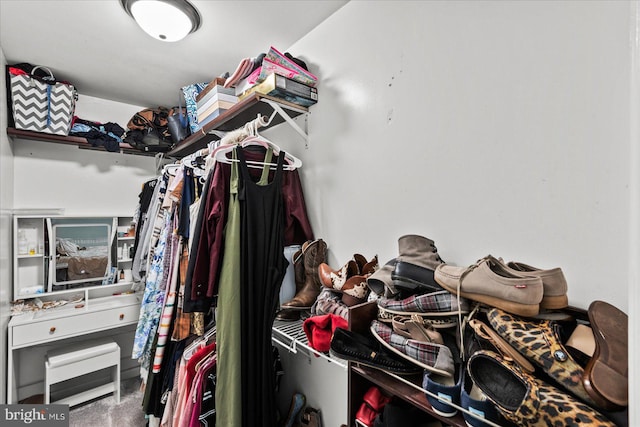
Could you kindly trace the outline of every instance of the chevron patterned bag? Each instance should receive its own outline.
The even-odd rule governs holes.
[[[71,83],[57,81],[49,69],[38,65],[30,73],[14,68],[10,68],[10,79],[13,117],[16,129],[26,130],[67,136],[72,125],[72,121],[75,111],[75,102],[77,98],[76,88]],[[49,77],[39,77],[35,75],[38,68],[45,70],[49,73]]]

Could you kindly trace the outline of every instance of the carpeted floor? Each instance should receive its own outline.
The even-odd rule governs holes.
[[[120,404],[116,404],[112,395],[75,407],[70,410],[70,427],[144,427],[147,423],[142,408],[143,393],[140,389],[140,379],[129,379],[121,383],[121,400]]]

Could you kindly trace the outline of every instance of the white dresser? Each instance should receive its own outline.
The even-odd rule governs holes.
[[[90,290],[82,290],[87,296],[83,302],[76,304],[71,303],[54,309],[32,312],[15,316],[10,321],[8,327],[7,388],[7,403],[17,403],[18,399],[19,373],[20,358],[17,353],[23,349],[49,344],[57,344],[64,345],[64,340],[137,324],[139,315],[141,294],[121,294],[123,287],[115,285],[96,288]],[[102,295],[94,296],[98,290]]]

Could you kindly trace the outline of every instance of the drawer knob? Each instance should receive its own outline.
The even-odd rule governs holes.
[[[51,327],[49,332],[51,333],[49,334],[53,334],[56,330],[56,327]]]
[[[119,317],[120,320],[122,320],[126,317],[125,316],[124,314],[120,314]]]

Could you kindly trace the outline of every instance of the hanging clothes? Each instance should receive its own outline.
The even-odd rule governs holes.
[[[199,162],[206,165],[202,172],[192,160],[165,166],[162,175],[147,188],[144,198],[149,200],[146,216],[141,219],[133,266],[144,279],[145,290],[132,355],[139,360],[146,385],[143,409],[163,426],[219,425],[225,427],[272,427],[277,424],[276,402],[278,354],[271,342],[272,327],[279,301],[279,291],[287,266],[284,250],[285,245],[300,244],[314,239],[307,213],[298,171],[284,169],[284,163],[295,168],[296,160],[273,144],[256,141],[255,137],[234,142],[237,147],[229,152],[226,147],[217,153],[236,157],[237,161],[230,165],[227,158],[210,156]],[[215,313],[215,327],[204,330],[210,314]],[[255,161],[264,163],[263,167],[255,168]]]
[[[142,224],[139,225],[140,231],[138,234],[139,241],[135,250],[132,268],[133,277],[135,281],[142,281],[146,280],[147,267],[148,265],[147,259],[149,255],[149,247],[153,228],[158,216],[164,193],[161,189],[166,186],[165,177],[161,176],[156,179],[155,185],[150,186],[153,190],[147,211],[143,218]]]
[[[196,312],[207,312],[213,300],[202,293],[193,298],[193,287],[192,285],[194,276],[199,277],[198,281],[209,281],[208,263],[210,247],[208,234],[211,232],[209,222],[218,218],[214,225],[217,227],[218,221],[223,221],[216,212],[208,213],[212,211],[211,205],[216,198],[213,194],[213,188],[221,188],[223,184],[213,185],[213,179],[214,173],[212,169],[208,174],[202,190],[203,195],[198,202],[199,207],[193,233],[191,233],[192,244],[190,248],[188,265],[184,293],[183,311],[187,313]],[[217,197],[220,197],[219,192]]]
[[[204,206],[201,210],[200,232],[198,236],[198,241],[194,245],[195,253],[190,253],[189,269],[192,273],[187,278],[184,311],[208,311],[212,296],[218,293],[217,289],[223,246],[223,230],[226,220],[229,185],[231,169],[229,164],[217,163],[215,168],[210,174],[210,182],[206,192],[203,190]],[[311,226],[307,215],[305,202],[299,175],[297,169],[282,174],[280,184],[283,207],[284,235],[285,245],[302,244],[308,240],[314,240]],[[258,161],[263,161],[264,153],[244,149],[245,160]],[[251,169],[250,175],[258,179],[256,175],[261,173],[259,169]],[[269,179],[273,179],[274,171],[270,171]]]
[[[156,247],[150,269],[147,275],[144,293],[138,323],[135,334],[132,354],[132,358],[137,359],[141,362],[142,369],[149,368],[151,345],[159,322],[164,300],[164,292],[162,286],[165,265],[164,254],[169,238],[169,232],[171,221],[169,213],[164,211],[163,217],[165,225],[161,232],[157,247]]]
[[[241,292],[242,403],[243,427],[274,427],[277,421],[275,372],[271,340],[272,327],[278,304],[280,286],[286,270],[287,262],[284,256],[284,211],[282,197],[282,182],[284,155],[282,151],[278,157],[277,165],[272,181],[261,185],[255,182],[249,172],[244,153],[246,149],[237,149],[241,179],[239,195],[241,210]],[[264,163],[271,163],[266,158]]]
[[[239,176],[237,163],[233,163],[231,173],[227,221],[224,231],[225,238],[224,245],[225,251],[220,275],[218,300],[216,320],[218,351],[218,357],[217,383],[215,395],[216,419],[221,426],[228,427],[242,427],[241,382],[241,301],[240,218],[240,204],[238,197]],[[237,151],[233,151],[234,159]]]

